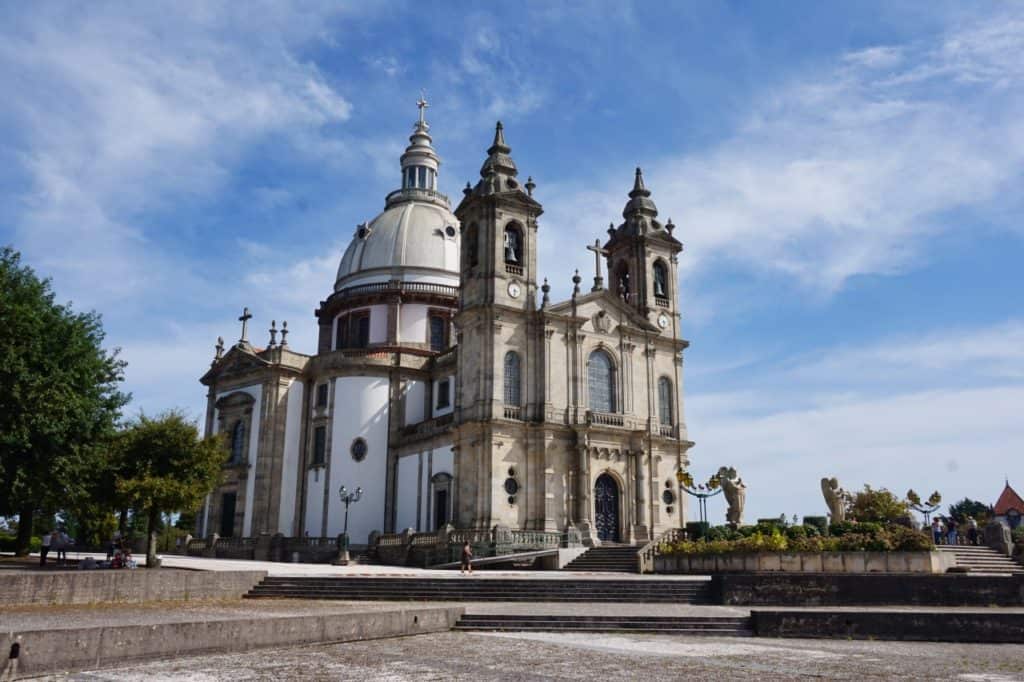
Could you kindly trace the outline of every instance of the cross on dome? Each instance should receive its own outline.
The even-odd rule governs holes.
[[[426,99],[426,95],[425,90],[421,90],[421,97],[416,103],[419,110],[419,125],[426,125],[425,116],[425,109],[430,106]]]

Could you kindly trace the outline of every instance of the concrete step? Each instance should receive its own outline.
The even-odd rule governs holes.
[[[719,617],[614,616],[468,614],[461,617],[454,628],[461,630],[568,632],[646,633],[713,636],[752,636],[751,618]]]

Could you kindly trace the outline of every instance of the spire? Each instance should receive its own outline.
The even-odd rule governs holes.
[[[502,124],[499,120],[496,124],[494,139],[491,147],[487,150],[488,156],[481,169],[480,174],[482,178],[487,179],[492,175],[505,175],[514,178],[518,172],[515,164],[510,155],[511,149],[505,142]]]
[[[656,206],[650,198],[651,192],[646,188],[642,173],[642,169],[638,166],[635,171],[634,185],[628,196],[630,198],[623,210],[623,217],[628,220],[632,217],[642,215],[652,218],[656,217],[658,213]]]
[[[432,146],[432,138],[429,132],[430,126],[426,119],[426,109],[430,106],[423,91],[420,98],[416,103],[418,110],[418,118],[414,124],[414,129],[409,138],[409,143],[400,159],[402,174],[401,190],[389,194],[386,203],[387,207],[412,199],[423,201],[431,201],[449,207],[448,200],[437,191],[437,175],[441,160]]]

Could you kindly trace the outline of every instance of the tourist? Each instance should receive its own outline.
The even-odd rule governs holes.
[[[968,541],[970,545],[975,546],[978,544],[978,525],[976,521],[973,517],[968,517],[968,532],[967,530]]]
[[[953,517],[950,517],[947,523],[947,544],[954,545],[958,544],[957,523]]]
[[[470,544],[467,540],[462,547],[461,556],[461,568],[460,573],[463,574],[467,573],[472,575],[472,564],[471,562],[473,555]]]
[[[49,552],[52,540],[52,534],[44,534],[42,537],[40,555],[40,566],[45,566],[46,562],[46,558]]]
[[[935,545],[941,544],[943,536],[941,522],[939,517],[935,517],[932,521],[932,531],[933,541]]]

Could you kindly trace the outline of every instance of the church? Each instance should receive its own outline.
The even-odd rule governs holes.
[[[543,238],[542,208],[531,177],[522,182],[500,121],[475,184],[467,182],[457,208],[438,189],[439,164],[422,99],[410,143],[400,158],[401,186],[385,197],[383,213],[359,225],[341,259],[332,292],[317,307],[318,345],[311,355],[290,348],[287,323],[272,323],[265,348],[249,342],[248,309],[242,314],[242,338],[228,349],[219,338],[212,365],[199,381],[207,388],[206,434],[223,434],[226,449],[223,482],[206,500],[196,520],[200,536],[251,537],[265,534],[315,538],[339,535],[346,523],[353,544],[363,544],[372,532],[432,531],[449,523],[457,528],[507,528],[578,533],[584,544],[641,543],[685,522],[686,506],[678,491],[675,473],[688,465],[689,442],[683,415],[683,352],[677,272],[681,246],[670,220],[664,224],[638,167],[619,222],[587,248],[595,257],[593,284],[584,292],[580,274],[558,273],[575,284],[569,300],[551,301],[549,283],[538,271],[538,240]],[[341,487],[362,497],[345,509]]]

